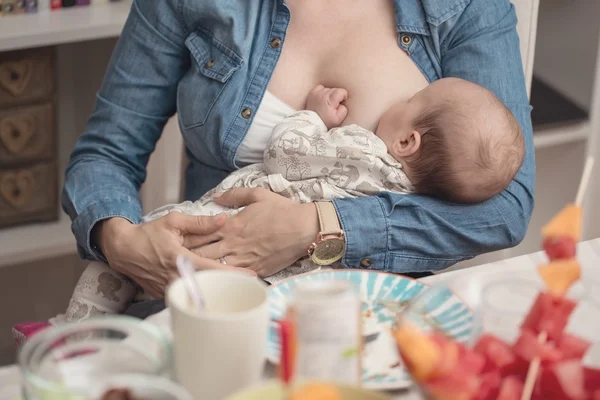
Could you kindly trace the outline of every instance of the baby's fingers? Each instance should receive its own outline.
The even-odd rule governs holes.
[[[311,92],[312,94],[316,94],[324,90],[326,88],[322,85],[317,85]]]
[[[347,90],[340,88],[335,88],[330,91],[329,96],[329,100],[331,105],[335,107],[337,107],[340,103],[344,101],[348,98],[348,94]]]
[[[338,125],[342,123],[342,122],[346,117],[348,113],[347,107],[343,105],[340,104],[336,111],[336,125]]]

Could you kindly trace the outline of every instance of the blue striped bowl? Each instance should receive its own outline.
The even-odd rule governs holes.
[[[406,388],[412,385],[412,380],[401,363],[391,331],[396,319],[396,313],[399,307],[419,294],[429,286],[414,280],[403,276],[386,273],[357,270],[327,270],[297,276],[278,282],[270,287],[269,292],[270,315],[273,321],[282,317],[287,307],[287,301],[298,282],[309,280],[331,280],[338,279],[350,281],[359,289],[362,299],[364,334],[379,332],[377,339],[365,345],[363,360],[363,387],[375,390],[389,390]],[[473,334],[473,313],[465,303],[446,288],[442,286],[426,296],[425,311],[429,321],[434,321],[437,327],[460,342],[467,343]],[[279,362],[280,344],[276,322],[271,322],[267,355],[268,360],[275,364]]]

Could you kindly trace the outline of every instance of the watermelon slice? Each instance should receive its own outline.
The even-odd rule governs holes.
[[[570,360],[553,364],[544,368],[541,377],[541,388],[545,400],[586,400],[587,396],[584,384],[584,371],[579,360]]]
[[[528,364],[536,358],[539,357],[542,362],[554,362],[559,361],[562,357],[561,352],[555,347],[553,343],[540,343],[537,336],[532,332],[526,329],[525,328],[513,346],[513,350],[516,356],[523,360]]]
[[[538,267],[538,272],[545,283],[550,293],[555,296],[564,296],[572,285],[581,278],[581,267],[577,260],[573,259],[568,259],[566,260],[555,260],[547,264]]]
[[[508,376],[502,380],[498,396],[496,400],[520,400],[523,390],[524,383],[519,379],[513,376]]]
[[[558,341],[557,345],[558,349],[562,354],[562,360],[575,359],[582,359],[585,354],[591,346],[590,342],[574,335],[563,333]]]
[[[496,370],[507,371],[513,368],[517,360],[517,359],[510,346],[502,340],[491,334],[484,334],[479,339],[474,348],[474,351],[484,356],[486,360],[484,371],[485,372]]]
[[[544,396],[542,388],[541,376],[543,372],[543,367],[542,365],[538,371],[538,376],[535,383],[531,398],[533,400],[544,400]],[[523,380],[524,382],[526,378],[526,374]]]
[[[581,232],[582,208],[573,204],[569,204],[552,218],[542,229],[542,236],[546,237],[557,236],[570,236],[575,242],[579,242]]]
[[[432,379],[423,384],[430,395],[437,400],[469,400],[473,399],[477,392],[479,385],[479,380],[475,375],[465,374],[456,368],[451,374],[441,377]]]
[[[572,237],[568,236],[552,236],[550,237],[546,237],[543,241],[542,246],[548,256],[551,260],[564,259],[568,259],[576,257],[576,242]]]
[[[499,371],[493,371],[491,372],[484,373],[481,377],[480,383],[477,394],[473,400],[496,400],[499,394],[502,378]]]
[[[600,392],[600,369],[596,369],[588,367],[583,367],[584,383],[586,391],[593,393]]]
[[[548,333],[548,338],[552,340],[559,340],[569,320],[571,314],[577,305],[574,301],[561,297],[556,297],[546,292],[539,294],[531,309],[525,319],[521,327],[530,330],[536,334],[536,335],[544,331]]]
[[[459,355],[457,369],[462,371],[466,374],[471,374],[476,375],[481,373],[485,367],[486,361],[485,357],[481,354],[476,352],[462,344],[458,344],[459,348]]]

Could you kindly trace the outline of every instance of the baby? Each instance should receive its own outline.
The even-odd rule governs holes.
[[[144,217],[143,222],[153,220],[174,211],[195,215],[235,214],[241,209],[227,209],[214,203],[213,194],[237,187],[266,188],[298,202],[372,195],[384,191],[399,193],[420,193],[459,203],[477,203],[491,198],[508,186],[520,167],[524,156],[524,144],[520,127],[510,111],[487,89],[461,79],[447,78],[436,81],[408,100],[394,105],[381,116],[375,134],[354,124],[338,128],[348,113],[343,103],[348,93],[343,89],[318,86],[308,96],[306,110],[293,113],[275,127],[264,155],[264,163],[247,166],[232,173],[220,184],[197,201],[164,206]],[[95,262],[88,266],[79,281],[64,318],[68,321],[79,320],[100,314],[122,312],[141,290],[134,282],[103,264]],[[272,282],[288,276],[310,271],[319,268],[308,259],[302,259],[277,274],[264,278]]]
[[[389,153],[401,163],[416,192],[460,203],[477,203],[491,198],[506,188],[518,171],[524,158],[524,142],[520,126],[512,114],[495,95],[485,88],[467,81],[453,78],[446,78],[434,82],[407,101],[393,106],[381,117],[375,134],[385,143]]]

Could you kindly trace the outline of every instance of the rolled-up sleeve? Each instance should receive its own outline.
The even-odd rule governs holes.
[[[93,227],[97,222],[110,217],[119,216],[136,223],[140,222],[142,212],[138,192],[146,177],[146,165],[167,120],[175,113],[177,85],[181,77],[188,67],[189,58],[184,46],[185,35],[178,18],[176,0],[165,0],[154,2],[142,0],[133,2],[130,14],[112,57],[101,88],[97,95],[96,106],[85,131],[80,137],[71,156],[65,175],[65,182],[62,194],[62,206],[72,220],[72,229],[76,238],[79,254],[84,258],[95,260],[102,259],[101,254],[93,248],[90,238]]]
[[[457,21],[453,29],[440,43],[442,72],[444,77],[458,77],[480,84],[495,93],[513,113],[522,128],[526,147],[526,155],[522,167],[508,188],[492,199],[476,205],[460,205],[418,195],[399,195],[386,192],[378,196],[336,200],[335,204],[347,238],[347,248],[343,264],[349,267],[359,268],[369,264],[374,269],[401,273],[440,270],[462,260],[468,259],[480,254],[517,245],[525,236],[534,204],[535,163],[531,119],[516,27],[516,14],[513,6],[506,0],[472,0]],[[370,261],[360,266],[364,258]]]

